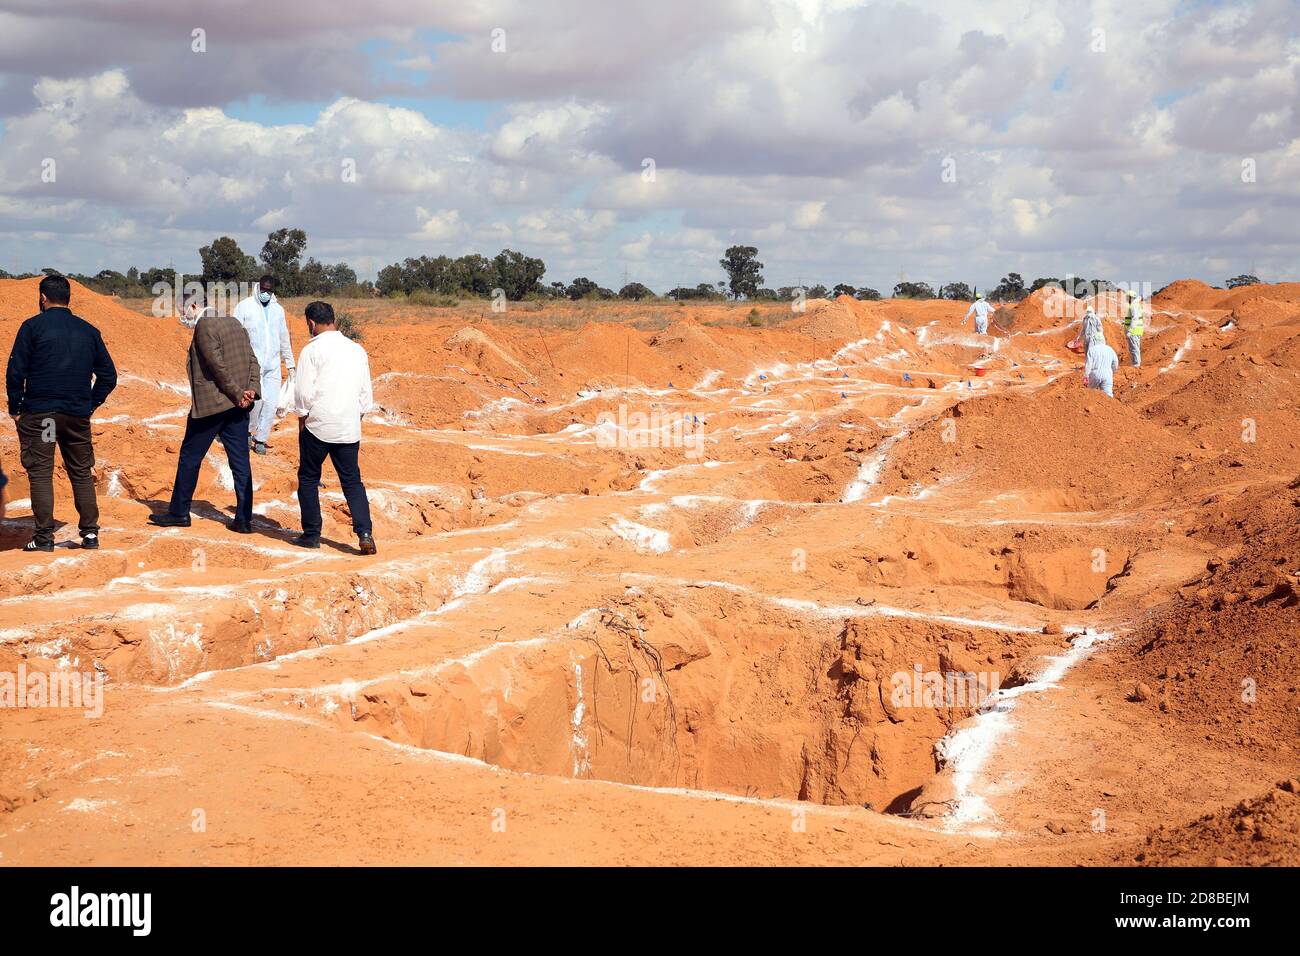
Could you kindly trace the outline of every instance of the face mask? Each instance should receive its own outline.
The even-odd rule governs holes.
[[[270,292],[264,290],[259,293],[258,297],[263,306],[269,303],[272,296]]]

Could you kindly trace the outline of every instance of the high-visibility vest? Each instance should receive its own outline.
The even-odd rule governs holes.
[[[1124,322],[1127,334],[1139,337],[1143,335],[1144,329],[1144,325],[1142,309],[1140,303],[1131,300],[1128,305],[1127,312]]]

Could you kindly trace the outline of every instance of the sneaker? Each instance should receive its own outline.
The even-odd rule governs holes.
[[[148,520],[151,524],[162,527],[191,527],[191,519],[189,515],[181,516],[175,516],[165,512],[148,515]]]
[[[265,442],[258,441],[254,443],[253,449],[254,453],[263,456],[267,455],[267,446]]]
[[[85,549],[99,549],[99,538],[97,533],[91,532],[82,536],[81,548]]]
[[[304,532],[291,539],[291,544],[305,548],[316,549],[320,549],[320,539],[319,535],[311,535]]]
[[[359,550],[362,555],[375,555],[377,552],[377,547],[372,535],[367,533],[359,536]]]
[[[53,552],[54,546],[52,541],[42,542],[33,537],[22,549],[26,552]]]

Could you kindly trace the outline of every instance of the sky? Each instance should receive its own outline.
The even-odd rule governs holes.
[[[404,257],[517,249],[547,262],[546,282],[584,275],[613,288],[638,280],[658,291],[724,278],[717,262],[728,245],[756,245],[768,286],[840,282],[887,291],[903,280],[992,286],[1004,275],[1103,278],[1158,287],[1183,276],[1218,283],[1245,271],[1269,280],[1296,278],[1300,236],[1300,0],[870,0],[531,0],[97,0],[0,0],[0,267],[12,273],[50,266],[74,273],[169,264],[195,273],[199,247],[228,234],[255,255],[270,230],[303,227],[312,257],[350,263],[363,278]]]

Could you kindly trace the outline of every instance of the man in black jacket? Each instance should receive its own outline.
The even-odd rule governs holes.
[[[94,455],[90,417],[117,385],[116,370],[98,329],[70,312],[70,283],[61,275],[48,275],[39,283],[39,314],[26,320],[19,328],[8,362],[6,378],[9,412],[17,424],[21,462],[28,475],[35,532],[24,551],[53,551],[54,517],[53,476],[55,443],[58,447],[73,490],[83,548],[98,548],[99,516],[93,477]]]

